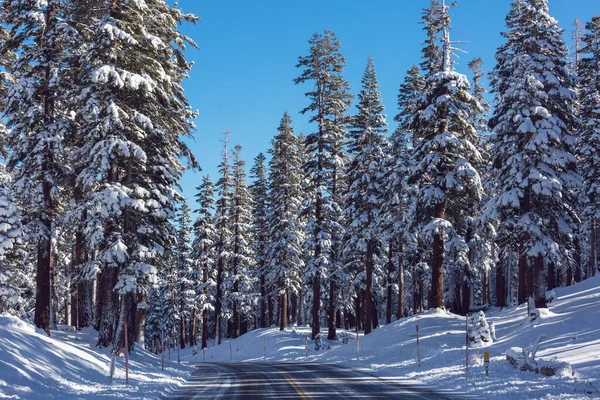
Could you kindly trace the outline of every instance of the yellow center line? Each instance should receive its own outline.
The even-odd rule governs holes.
[[[305,392],[294,380],[281,371],[277,371],[294,389],[301,399],[312,399],[312,397]]]

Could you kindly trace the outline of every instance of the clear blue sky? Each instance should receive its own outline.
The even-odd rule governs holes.
[[[396,94],[406,70],[420,61],[420,50],[424,35],[418,23],[421,9],[429,5],[429,0],[260,0],[256,1],[238,0],[180,0],[179,5],[184,11],[201,17],[203,21],[196,25],[182,26],[182,31],[196,41],[200,48],[188,50],[187,59],[196,62],[189,78],[184,84],[191,106],[199,110],[195,140],[189,142],[204,171],[186,172],[182,181],[183,193],[191,202],[203,175],[209,174],[214,181],[218,179],[217,166],[221,159],[223,131],[231,130],[230,147],[239,143],[243,148],[242,156],[250,167],[259,151],[266,153],[284,111],[289,110],[296,132],[310,133],[315,128],[308,123],[308,117],[298,113],[309,103],[304,95],[308,88],[296,85],[291,81],[301,73],[295,66],[299,57],[308,54],[308,40],[315,31],[333,30],[341,41],[343,53],[347,60],[344,76],[350,83],[353,95],[360,91],[360,81],[369,54],[374,60],[391,131],[395,126],[392,119],[396,112]],[[505,29],[504,21],[511,0],[459,0],[454,10],[452,39],[470,41],[460,46],[469,53],[459,57],[457,69],[466,74],[466,65],[473,57],[483,57],[487,71],[493,70],[495,49],[503,42],[500,33]],[[577,16],[584,23],[600,10],[600,0],[550,0],[550,11],[565,31],[565,37],[569,39],[573,21]]]

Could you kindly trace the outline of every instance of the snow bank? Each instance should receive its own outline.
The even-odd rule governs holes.
[[[193,369],[188,366],[181,367],[172,362],[167,362],[165,372],[161,373],[161,363],[159,358],[145,351],[137,350],[131,354],[130,365],[129,386],[125,385],[124,357],[119,357],[113,386],[109,386],[109,369],[110,357],[107,350],[95,348],[96,332],[90,329],[81,332],[53,331],[50,338],[46,333],[12,316],[0,316],[0,398],[31,399],[65,399],[126,398],[131,399],[158,398],[184,380]]]

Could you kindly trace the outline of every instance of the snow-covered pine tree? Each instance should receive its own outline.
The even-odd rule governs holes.
[[[0,163],[0,314],[7,313],[18,315],[19,310],[23,299],[21,298],[23,289],[20,284],[24,279],[24,261],[25,261],[23,244],[24,238],[20,215],[13,201],[11,190],[11,177],[6,173],[4,165]]]
[[[191,347],[195,345],[195,337],[196,309],[195,299],[196,295],[193,264],[192,258],[191,236],[192,230],[191,224],[190,209],[186,201],[183,201],[180,208],[178,217],[177,242],[175,250],[175,261],[178,269],[177,274],[176,300],[178,308],[179,318],[180,323],[178,328],[179,334],[179,344],[181,348],[185,348],[186,342],[189,342]]]
[[[577,72],[579,79],[579,114],[581,121],[581,125],[577,135],[578,139],[578,156],[583,182],[580,199],[582,203],[581,217],[584,222],[582,226],[589,249],[587,256],[588,262],[584,270],[586,277],[594,276],[597,269],[597,224],[600,206],[600,184],[597,180],[600,176],[600,16],[595,16],[585,26],[585,32],[581,37],[581,57],[577,66]]]
[[[478,172],[476,168],[482,157],[474,145],[477,139],[477,133],[470,121],[471,113],[480,108],[475,98],[469,93],[470,86],[467,77],[452,70],[451,61],[451,43],[449,37],[449,16],[447,7],[443,6],[441,16],[444,36],[443,43],[443,63],[439,72],[430,76],[426,81],[426,91],[417,101],[417,112],[410,126],[418,140],[415,145],[413,157],[418,162],[413,168],[410,180],[417,188],[416,220],[425,224],[424,233],[428,239],[432,241],[430,308],[443,308],[445,303],[444,278],[444,268],[451,264],[452,268],[460,268],[469,262],[466,254],[468,250],[459,225],[460,217],[455,216],[481,198],[482,188]]]
[[[233,180],[229,158],[229,138],[230,132],[226,131],[224,135],[222,155],[223,159],[218,168],[219,169],[220,177],[216,185],[218,196],[216,204],[215,219],[215,240],[214,244],[215,252],[216,273],[215,306],[215,339],[217,344],[221,344],[222,333],[222,317],[227,315],[223,292],[224,282],[227,276],[228,264],[231,248],[230,244],[232,235],[229,211],[232,196]]]
[[[248,331],[248,318],[256,298],[253,275],[251,276],[254,260],[250,246],[252,231],[252,200],[246,182],[245,161],[241,159],[242,146],[236,145],[232,153],[232,187],[229,214],[231,230],[230,247],[230,253],[227,263],[229,267],[229,276],[224,283],[226,290],[225,294],[232,310],[232,320],[229,326],[231,330],[230,336],[235,338]]]
[[[304,228],[299,218],[302,201],[302,183],[303,177],[301,161],[298,152],[298,142],[293,133],[292,122],[289,114],[285,111],[278,128],[278,133],[272,141],[271,158],[269,162],[269,196],[270,200],[269,225],[269,242],[266,263],[268,267],[268,280],[279,298],[279,322],[280,330],[286,330],[288,319],[288,298],[292,297],[296,298],[301,288],[301,274],[304,264],[301,247]]]
[[[322,285],[328,279],[331,268],[337,268],[339,261],[334,253],[339,243],[333,243],[333,235],[339,235],[339,221],[340,211],[338,187],[338,175],[343,172],[341,148],[346,135],[344,126],[346,121],[343,115],[349,106],[351,98],[348,85],[341,75],[346,61],[340,51],[341,44],[334,33],[326,30],[323,35],[315,33],[309,41],[310,46],[309,55],[300,57],[297,67],[303,69],[302,74],[293,81],[297,84],[312,83],[312,89],[305,94],[311,101],[310,105],[300,112],[311,113],[310,122],[318,124],[317,131],[308,135],[305,142],[306,149],[311,158],[304,167],[314,192],[311,202],[314,215],[307,224],[307,235],[308,245],[312,250],[313,254],[306,267],[305,281],[312,283],[312,339],[320,332],[321,293]],[[329,326],[336,325],[332,317],[335,313],[330,304]],[[330,329],[329,335],[335,334],[335,329]],[[330,291],[335,292],[335,287],[330,286]],[[335,299],[335,295],[330,294],[330,298]]]
[[[252,224],[253,240],[251,245],[255,260],[255,268],[256,274],[259,280],[260,302],[260,310],[259,327],[263,328],[267,327],[267,305],[271,295],[266,278],[268,268],[266,261],[268,242],[270,241],[269,234],[269,204],[267,174],[265,163],[266,158],[262,152],[254,160],[254,164],[250,171],[251,176],[254,180],[250,187],[250,191],[253,202],[252,215]]]
[[[386,137],[387,123],[379,91],[375,68],[371,57],[369,58],[362,80],[362,89],[358,95],[357,114],[352,119],[348,143],[348,152],[350,160],[346,173],[347,185],[345,196],[344,216],[347,223],[344,253],[352,260],[360,260],[361,268],[361,276],[365,278],[359,285],[364,288],[364,314],[365,318],[364,329],[365,334],[371,333],[373,323],[373,277],[378,258],[381,254],[383,249],[382,237],[378,221],[380,217],[381,203],[384,191],[383,170],[388,142]]]
[[[530,296],[534,297],[536,306],[543,307],[546,303],[547,278],[555,273],[556,265],[568,265],[568,247],[579,222],[575,210],[574,192],[581,179],[575,170],[574,127],[575,83],[567,62],[567,49],[556,20],[549,15],[547,0],[514,0],[507,18],[507,30],[503,35],[507,41],[496,52],[497,64],[491,76],[491,83],[495,97],[495,108],[489,123],[492,133],[492,163],[491,178],[496,185],[494,196],[488,201],[486,215],[499,221],[498,243],[504,246],[513,246],[519,253],[519,282],[518,299],[521,304]]]
[[[15,191],[20,203],[24,224],[31,239],[35,242],[37,255],[35,325],[49,333],[53,322],[51,318],[51,279],[54,262],[52,255],[52,232],[59,205],[60,187],[59,177],[64,169],[62,139],[70,128],[71,123],[66,114],[69,110],[60,106],[64,101],[64,75],[66,70],[62,65],[65,59],[65,41],[75,33],[65,21],[66,11],[65,3],[58,0],[49,0],[43,2],[23,1],[3,2],[3,21],[11,30],[8,40],[2,43],[2,53],[11,52],[18,54],[9,67],[14,81],[10,87],[4,110],[7,124],[10,129],[9,142],[11,152],[8,162],[8,169],[12,172]]]
[[[407,181],[413,162],[411,158],[411,151],[413,135],[410,129],[410,123],[416,111],[416,101],[423,93],[425,81],[418,66],[414,65],[407,71],[397,97],[398,113],[394,119],[399,124],[390,139],[391,145],[387,147],[387,165],[384,172],[385,188],[383,204],[380,221],[381,227],[388,243],[387,257],[388,261],[388,308],[386,312],[386,322],[390,324],[392,311],[391,303],[392,291],[392,276],[396,276],[398,284],[396,318],[400,319],[403,315],[405,306],[404,301],[404,262],[404,252],[408,227],[410,204],[413,200],[413,191]]]
[[[209,318],[209,312],[215,311],[215,291],[216,287],[214,266],[217,255],[215,251],[216,233],[214,210],[215,203],[214,196],[214,185],[208,175],[203,178],[201,185],[197,187],[198,192],[195,197],[198,204],[197,212],[198,216],[194,224],[194,233],[195,237],[192,245],[193,249],[192,255],[195,265],[196,297],[197,309],[201,311],[202,329],[201,327],[202,343],[202,349],[207,347],[209,328],[208,322]]]
[[[185,61],[183,53],[187,44],[194,46],[193,42],[178,31],[178,24],[186,21],[195,22],[197,18],[169,5],[164,0],[140,1],[112,0],[104,4],[101,18],[95,19],[89,28],[92,33],[88,52],[81,60],[82,68],[77,119],[83,140],[77,151],[75,169],[82,168],[76,182],[85,190],[87,204],[86,239],[90,250],[97,251],[95,261],[100,271],[98,312],[100,321],[98,345],[122,348],[124,321],[130,326],[130,346],[137,340],[139,320],[143,320],[143,309],[137,307],[146,291],[156,280],[157,271],[165,264],[165,251],[175,243],[175,218],[177,201],[182,197],[175,191],[183,168],[180,158],[188,158],[192,166],[197,164],[181,137],[191,135],[195,113],[190,110],[181,85],[192,65]]]

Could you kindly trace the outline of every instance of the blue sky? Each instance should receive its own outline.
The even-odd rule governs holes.
[[[183,194],[191,200],[204,174],[209,174],[214,181],[218,179],[217,166],[221,159],[223,131],[231,131],[230,148],[239,143],[243,148],[242,156],[250,167],[259,151],[266,153],[284,111],[290,111],[296,133],[310,133],[315,127],[308,124],[308,117],[298,113],[309,103],[303,94],[309,89],[292,83],[301,71],[295,67],[299,56],[308,54],[308,40],[315,31],[333,30],[341,41],[343,53],[347,60],[344,76],[350,83],[353,95],[360,91],[360,82],[368,56],[373,57],[390,127],[393,131],[397,91],[407,69],[420,61],[420,51],[424,35],[418,23],[421,9],[429,5],[429,0],[260,0],[256,1],[238,0],[179,0],[179,6],[186,12],[196,14],[203,19],[198,25],[182,25],[182,31],[196,41],[200,50],[188,49],[187,59],[196,62],[189,78],[184,84],[191,106],[199,111],[195,140],[189,142],[202,167],[202,172],[187,171],[182,181]],[[510,5],[510,0],[460,0],[454,9],[452,39],[470,41],[460,46],[469,54],[459,56],[457,69],[466,74],[466,65],[473,57],[483,57],[487,71],[493,70],[495,49],[503,42],[500,34],[504,29],[504,19]],[[584,22],[600,11],[600,0],[550,0],[550,13],[558,20],[568,40],[572,27],[572,21],[577,17]]]

